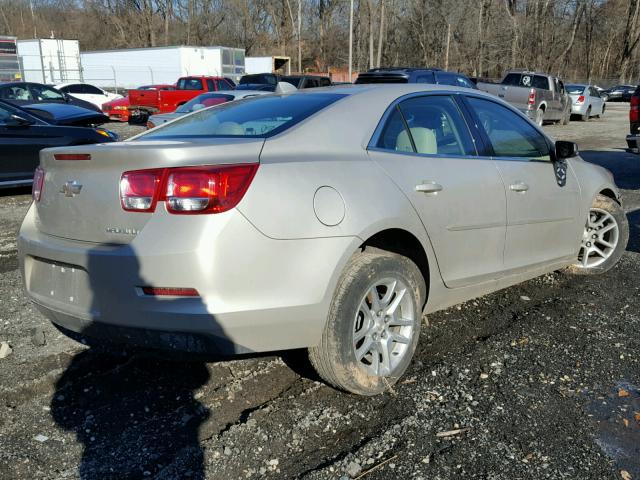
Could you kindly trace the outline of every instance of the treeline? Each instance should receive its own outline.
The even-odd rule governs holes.
[[[605,82],[636,82],[640,76],[638,45],[640,38],[640,0],[353,0],[353,70],[359,71],[378,65],[434,66],[456,70],[475,76],[496,78],[509,68],[536,69],[560,74],[569,79]],[[83,50],[172,45],[219,45],[244,47],[248,55],[286,55],[292,57],[293,69],[297,70],[299,54],[302,69],[317,71],[346,68],[348,63],[349,16],[351,0],[0,0],[0,33],[21,38],[48,37],[79,39]]]

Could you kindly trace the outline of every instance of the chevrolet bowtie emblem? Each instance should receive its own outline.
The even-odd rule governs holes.
[[[63,193],[67,197],[72,197],[80,193],[82,186],[79,182],[74,180],[72,181],[68,181],[61,187],[60,193]]]

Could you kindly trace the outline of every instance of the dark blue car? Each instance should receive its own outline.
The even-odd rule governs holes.
[[[13,187],[32,184],[35,167],[39,164],[39,152],[44,148],[110,142],[117,141],[117,135],[95,125],[105,122],[106,117],[91,110],[64,104],[47,104],[27,105],[26,108],[21,108],[0,100],[0,188]]]

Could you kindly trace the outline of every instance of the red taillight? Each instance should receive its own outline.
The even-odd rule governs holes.
[[[528,101],[528,109],[532,109],[535,104],[536,95],[536,91],[535,89],[531,89],[529,94]]]
[[[157,201],[165,201],[165,207],[169,213],[182,214],[221,213],[234,208],[240,201],[246,192],[258,168],[258,164],[240,164],[240,165],[185,167],[124,172],[120,182],[120,194],[122,206],[126,211],[154,212]]]
[[[162,287],[142,287],[142,290],[145,295],[156,296],[177,296],[196,297],[200,295],[197,290],[193,288],[184,288]]]
[[[54,159],[57,160],[63,161],[76,160],[91,160],[91,155],[89,154],[54,154]]]
[[[576,103],[576,104],[580,104],[584,103],[585,99],[585,96],[583,95],[581,95],[577,98]]]
[[[32,190],[32,197],[35,202],[39,202],[41,198],[43,190],[45,173],[43,169],[39,166],[35,169]]]
[[[629,114],[630,122],[636,123],[640,121],[640,97],[633,95],[630,100],[630,110]]]
[[[152,212],[155,210],[155,205],[158,199],[159,189],[161,182],[163,173],[163,169],[154,169],[152,170],[145,170],[125,172],[122,176],[120,182],[120,193],[121,205],[125,211]]]

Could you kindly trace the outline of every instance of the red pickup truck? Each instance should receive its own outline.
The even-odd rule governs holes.
[[[128,96],[130,105],[129,109],[130,115],[140,118],[147,117],[153,114],[174,112],[179,106],[187,102],[193,98],[203,93],[207,92],[223,90],[231,90],[235,87],[228,80],[222,77],[202,76],[189,76],[187,77],[182,77],[176,82],[176,86],[174,90],[128,90]]]

